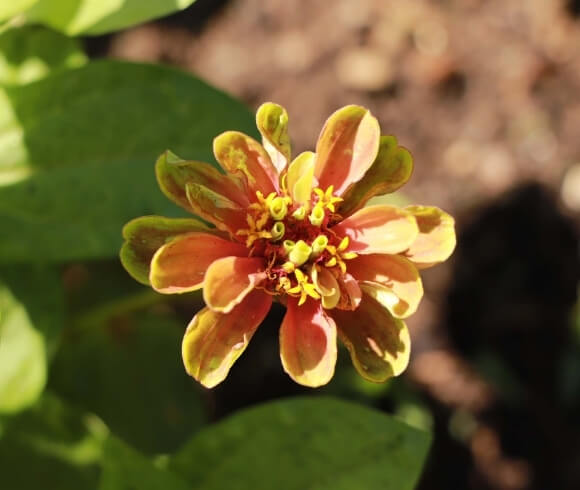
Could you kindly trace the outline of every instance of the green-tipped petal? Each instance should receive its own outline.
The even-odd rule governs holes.
[[[404,322],[393,317],[389,311],[372,298],[365,294],[358,309],[353,312],[336,310],[332,310],[332,315],[337,325],[339,337],[349,351],[354,366],[362,377],[373,382],[383,382],[392,377],[401,374],[408,365],[410,353],[410,338],[408,330]]]
[[[413,171],[413,160],[409,151],[402,147],[398,146],[396,137],[390,136],[381,136],[379,150],[377,157],[362,179],[350,187],[343,196],[344,200],[340,205],[339,211],[343,216],[347,216],[364,206],[367,201],[375,196],[394,192],[408,181]]]
[[[242,207],[246,207],[249,202],[246,195],[236,181],[229,176],[222,174],[215,168],[207,163],[183,160],[168,150],[159,157],[155,165],[157,179],[161,189],[167,197],[185,209],[191,212],[197,212],[192,207],[186,191],[187,185],[199,185],[211,189],[215,193],[220,195]]]
[[[182,234],[199,231],[211,232],[205,224],[195,219],[175,219],[156,216],[144,216],[128,222],[124,227],[122,232],[125,242],[121,248],[120,257],[122,264],[132,277],[144,284],[149,285],[150,265],[153,257],[157,250],[176,237]]]
[[[405,254],[417,267],[421,269],[429,267],[445,261],[452,253],[456,245],[455,224],[454,219],[447,213],[436,207],[414,205],[406,207],[405,210],[414,216],[419,228],[419,234]]]
[[[371,166],[375,159],[379,148],[380,130],[378,122],[366,108],[354,105],[349,105],[338,110],[329,117],[324,126],[318,140],[316,148],[317,159],[314,172],[322,189],[327,189],[330,185],[334,185],[334,191],[337,196],[341,196],[350,185],[360,180]]]
[[[218,313],[206,308],[202,309],[193,319],[189,325],[185,334],[182,345],[182,356],[187,373],[208,388],[214,387],[225,379],[232,365],[244,351],[256,330],[265,317],[271,306],[272,300],[270,295],[258,290],[254,290],[229,314]]]
[[[287,188],[294,202],[301,205],[310,201],[314,179],[314,168],[316,156],[313,152],[308,151],[300,154],[292,161],[288,168],[286,179]]]
[[[285,169],[290,161],[291,153],[290,139],[288,133],[288,115],[286,110],[281,106],[274,103],[268,102],[261,105],[258,109],[256,115],[256,125],[262,136],[263,146],[268,153],[275,168],[280,173]]]
[[[245,134],[234,131],[228,131],[221,134],[214,139],[213,148],[216,159],[224,170],[232,174],[239,175],[246,180],[248,189],[252,196],[259,191],[266,195],[279,189],[279,175],[268,154],[261,144]]]

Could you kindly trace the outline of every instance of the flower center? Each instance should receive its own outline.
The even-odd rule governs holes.
[[[237,235],[246,237],[246,245],[250,250],[250,256],[261,256],[265,258],[267,279],[261,286],[267,292],[274,295],[288,295],[299,298],[299,306],[309,297],[322,300],[324,308],[333,308],[338,304],[341,294],[339,286],[346,272],[346,260],[355,258],[357,254],[348,251],[349,237],[339,237],[331,228],[342,218],[336,213],[335,205],[343,199],[333,195],[333,186],[325,190],[317,188],[312,192],[311,199],[305,203],[294,203],[288,195],[272,193],[265,197],[260,191],[256,193],[257,201],[248,207],[246,219],[249,228],[238,230]]]

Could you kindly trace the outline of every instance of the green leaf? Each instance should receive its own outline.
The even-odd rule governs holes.
[[[143,490],[190,490],[191,487],[177,476],[167,471],[157,467],[148,459],[116,438],[110,436],[105,445],[102,475],[99,490],[132,490],[136,489]]]
[[[96,488],[97,480],[97,463],[100,458],[102,441],[107,435],[106,427],[93,415],[81,412],[65,404],[58,398],[50,394],[45,394],[35,406],[17,416],[2,419],[3,431],[0,437],[0,471],[3,489],[36,490],[40,488],[64,490],[88,490]]]
[[[0,34],[0,84],[25,84],[43,78],[52,70],[64,68],[73,68],[83,65],[87,59],[78,41],[67,37],[54,31],[37,26],[24,26],[19,28],[8,29]]]
[[[138,449],[148,454],[170,452],[182,444],[190,434],[203,424],[205,418],[201,401],[201,390],[185,372],[181,358],[181,342],[186,322],[177,321],[164,306],[134,313],[119,313],[93,325],[92,329],[70,339],[59,351],[51,368],[50,388],[60,395],[99,416],[113,432]]]
[[[59,0],[40,0],[26,13],[31,20],[44,23],[69,35],[87,34],[94,35],[118,30],[184,9],[192,4],[194,0]]]
[[[198,488],[209,490],[227,488],[231,490],[258,490],[262,489],[293,490],[305,489],[328,490],[374,489],[389,490],[411,490],[417,481],[429,446],[429,435],[381,413],[359,405],[330,398],[320,397],[277,401],[244,411],[200,432],[170,460],[169,468],[181,475]]]
[[[26,10],[39,0],[7,0],[0,3],[0,21],[10,18]]]
[[[0,235],[0,262],[39,260],[59,261],[117,256],[122,242],[121,229],[130,219],[147,214],[183,216],[182,212],[161,193],[155,179],[154,162],[168,147],[189,158],[212,162],[212,140],[219,133],[232,128],[256,134],[253,117],[243,105],[185,73],[163,67],[102,60],[75,70],[61,72],[29,85],[0,90],[0,220],[4,229],[11,232]]]
[[[42,392],[46,383],[48,359],[55,350],[59,332],[63,321],[63,299],[60,281],[54,270],[34,267],[13,267],[0,269],[0,413],[12,413],[20,411],[35,402]]]

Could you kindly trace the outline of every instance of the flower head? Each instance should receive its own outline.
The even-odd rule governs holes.
[[[423,292],[418,270],[446,260],[455,247],[454,220],[438,208],[421,206],[398,207],[383,205],[363,207],[371,197],[396,190],[409,179],[412,169],[411,155],[391,136],[380,136],[379,124],[366,108],[350,105],[332,113],[323,128],[314,152],[303,152],[291,160],[286,111],[274,103],[265,103],[257,110],[257,125],[262,137],[262,145],[243,133],[228,131],[214,138],[214,154],[224,173],[205,163],[182,160],[167,151],[156,163],[157,178],[163,192],[173,201],[214,226],[209,226],[197,219],[173,219],[151,216],[134,219],[125,226],[121,259],[128,272],[160,293],[180,293],[202,289],[206,306],[191,320],[184,337],[182,351],[186,371],[206,387],[213,387],[223,380],[276,300],[288,308],[280,329],[280,356],[285,371],[297,382],[312,387],[326,384],[333,376],[337,353],[337,335],[347,347],[357,371],[368,380],[380,382],[403,372],[409,360],[410,338],[403,319],[415,312]]]

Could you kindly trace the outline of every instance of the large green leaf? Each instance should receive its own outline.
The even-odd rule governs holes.
[[[95,416],[78,411],[51,394],[45,394],[34,407],[13,417],[6,417],[1,420],[3,430],[0,435],[0,473],[1,488],[9,490],[36,490],[40,489],[77,490],[90,490],[97,487],[97,464],[100,459],[102,442],[107,436],[107,429]]]
[[[121,243],[121,228],[130,219],[144,214],[179,215],[177,207],[163,196],[154,179],[154,161],[168,147],[187,158],[212,161],[212,139],[223,130],[235,129],[256,134],[253,117],[243,105],[187,74],[163,67],[110,61],[101,61],[73,70],[58,73],[32,84],[0,90],[0,220],[3,229],[11,232],[0,234],[0,261],[65,260],[117,256]]]
[[[300,398],[270,403],[245,411],[200,432],[170,460],[170,469],[181,475],[197,488],[208,490],[267,490],[273,489],[282,490],[350,490],[354,489],[377,490],[411,490],[417,481],[429,446],[429,436],[381,413],[362,406],[329,398]]]
[[[46,381],[48,359],[55,349],[58,336],[63,320],[63,298],[59,279],[54,270],[34,267],[12,267],[0,269],[0,413],[9,413],[16,412],[32,404],[42,393]]]
[[[0,34],[0,84],[19,84],[32,82],[45,76],[54,69],[78,67],[85,63],[87,59],[78,41],[42,27],[36,26],[23,26],[23,27],[8,29]]]
[[[190,486],[176,475],[157,467],[148,459],[116,438],[110,437],[105,445],[103,468],[99,490],[132,490],[136,489],[143,490],[190,490]]]
[[[26,10],[39,0],[5,0],[0,3],[0,21],[7,19]]]
[[[192,4],[195,0],[39,0],[27,13],[31,20],[42,22],[69,35],[88,34],[100,34],[121,29],[133,25],[183,9]]]
[[[101,417],[114,433],[140,450],[149,454],[169,452],[181,445],[204,421],[201,390],[185,372],[181,358],[181,341],[185,325],[163,308],[155,308],[135,313],[119,313],[105,320],[97,313],[97,324],[88,324],[89,331],[78,332],[78,337],[67,338],[55,359],[51,369],[50,389]]]

